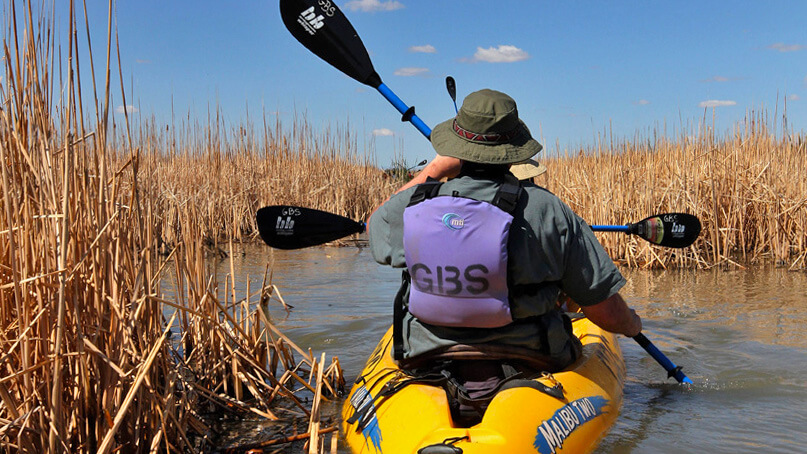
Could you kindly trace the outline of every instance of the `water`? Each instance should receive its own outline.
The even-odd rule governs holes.
[[[628,376],[622,410],[615,427],[599,446],[598,453],[780,453],[805,452],[807,441],[807,331],[802,323],[807,317],[807,274],[771,268],[736,271],[623,271],[630,283],[621,292],[644,319],[644,333],[696,383],[691,388],[682,387],[666,377],[666,372],[630,339],[620,339],[627,366]],[[391,322],[393,298],[400,280],[400,271],[376,265],[365,248],[312,248],[295,251],[277,251],[264,246],[250,246],[235,258],[236,282],[243,287],[248,274],[254,290],[260,285],[267,262],[273,272],[273,283],[278,286],[286,302],[294,307],[287,315],[280,305],[270,307],[280,329],[303,348],[338,356],[349,383],[359,373],[370,353]],[[229,273],[229,260],[220,263],[219,273]]]
[[[803,273],[770,268],[723,272],[627,272],[630,283],[624,292],[644,317],[646,334],[684,369],[696,384],[689,389],[670,383],[643,350],[627,339],[621,341],[629,375],[622,412],[613,430],[600,446],[599,453],[653,452],[674,453],[708,452],[713,453],[782,453],[805,452],[807,413],[807,334],[802,322],[807,314],[807,276]]]

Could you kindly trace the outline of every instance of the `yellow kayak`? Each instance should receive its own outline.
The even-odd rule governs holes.
[[[535,379],[541,388],[562,386],[562,396],[540,391],[532,387],[522,386],[502,390],[491,401],[480,423],[470,427],[457,427],[452,420],[446,393],[442,387],[416,383],[405,386],[390,395],[378,396],[386,389],[408,377],[392,359],[392,329],[388,331],[374,350],[342,409],[344,436],[353,453],[410,454],[541,453],[584,453],[592,451],[616,420],[622,402],[625,373],[625,364],[615,335],[602,330],[584,317],[573,319],[574,333],[583,343],[583,355],[566,370]]]

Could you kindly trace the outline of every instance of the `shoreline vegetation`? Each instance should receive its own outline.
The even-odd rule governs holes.
[[[659,248],[631,236],[598,233],[601,242],[614,259],[628,266],[644,268],[743,268],[749,266],[771,264],[793,270],[807,270],[807,183],[804,178],[807,167],[807,137],[802,133],[793,134],[788,131],[786,113],[780,120],[783,130],[776,132],[776,118],[770,119],[767,113],[750,111],[731,133],[719,137],[709,125],[701,124],[700,132],[682,135],[674,141],[655,134],[652,138],[637,137],[633,140],[608,141],[607,145],[591,147],[553,159],[542,161],[549,169],[539,182],[571,206],[576,213],[591,224],[623,224],[662,212],[685,212],[696,215],[701,220],[702,230],[697,242],[683,250]]]
[[[232,448],[234,453],[285,443],[306,443],[308,452],[335,452],[337,421],[319,411],[321,403],[338,397],[345,383],[338,359],[297,345],[274,326],[270,310],[288,311],[268,269],[261,284],[238,295],[232,273],[219,283],[208,266],[211,253],[232,258],[233,242],[259,241],[254,223],[256,209],[269,204],[301,205],[362,220],[403,182],[383,172],[366,153],[359,153],[356,139],[347,127],[316,132],[303,115],[287,126],[264,115],[258,124],[228,125],[215,110],[203,124],[189,118],[166,127],[146,118],[110,114],[112,89],[123,84],[123,75],[110,75],[108,62],[118,52],[112,17],[107,42],[101,49],[107,75],[102,86],[80,84],[81,74],[101,74],[93,59],[79,5],[68,20],[66,42],[59,45],[53,31],[55,19],[33,17],[31,0],[9,2],[0,101],[0,152],[3,192],[0,208],[0,452],[194,452],[213,449],[216,437],[208,416],[259,416],[278,422],[278,431],[267,439]],[[804,271],[807,252],[807,150],[804,136],[777,130],[765,113],[750,113],[734,133],[721,138],[708,128],[673,140],[657,137],[618,141],[542,160],[550,170],[537,181],[561,197],[588,223],[625,224],[663,211],[685,211],[699,216],[704,230],[695,245],[682,251],[657,248],[624,234],[597,234],[612,257],[628,266],[648,268],[742,267],[766,262]],[[78,62],[79,48],[87,50],[91,60]],[[124,105],[129,94],[119,90]]]
[[[107,65],[103,85],[80,85],[82,71],[98,74],[89,45],[77,40],[90,32],[79,27],[72,1],[66,42],[58,45],[52,33],[54,18],[34,17],[32,0],[8,3],[9,28],[5,31],[2,86],[0,90],[0,169],[3,189],[0,212],[0,452],[44,453],[83,453],[207,452],[216,449],[238,452],[289,443],[306,444],[309,452],[321,452],[336,444],[336,419],[319,408],[340,395],[345,384],[338,359],[297,345],[274,326],[270,310],[288,311],[268,269],[260,285],[239,293],[235,285],[246,277],[229,275],[219,283],[209,264],[210,250],[223,250],[232,259],[233,241],[213,246],[207,239],[223,220],[253,215],[254,206],[235,206],[236,196],[251,189],[241,184],[257,163],[243,160],[234,142],[223,143],[212,126],[198,136],[159,135],[149,126],[135,127],[130,118],[110,115],[111,91],[117,82]],[[284,175],[292,162],[342,162],[328,150],[308,155],[305,141],[310,131],[301,122],[290,136],[272,137],[272,147],[252,157],[274,155],[270,168],[278,173],[258,176],[265,188],[281,197],[303,193],[295,185],[284,187]],[[258,416],[277,423],[263,437],[238,446],[217,446],[216,420]],[[339,178],[341,191],[322,191],[320,204],[352,197],[347,178]],[[337,165],[321,170],[319,165],[299,177],[332,178],[345,170]],[[111,17],[105,56],[113,59],[117,50]],[[202,189],[210,202],[188,196],[172,183],[184,183],[195,192]],[[79,62],[79,46],[87,46],[91,60]],[[195,143],[209,150],[203,155],[193,155]],[[185,180],[171,180],[167,175],[181,175]]]
[[[726,136],[717,136],[711,127],[700,125],[703,132],[683,135],[675,141],[655,134],[652,139],[640,137],[564,152],[562,157],[537,158],[550,169],[535,181],[557,195],[590,224],[626,224],[662,212],[687,212],[701,219],[702,233],[694,245],[685,249],[658,248],[636,237],[613,233],[596,233],[612,259],[626,266],[641,268],[738,268],[770,264],[794,270],[807,270],[807,181],[803,177],[807,164],[807,136],[774,130],[766,113],[751,112]],[[270,128],[265,121],[259,133],[252,124],[234,128],[238,133],[229,135],[220,123],[181,132],[191,146],[168,146],[177,139],[143,131],[140,138],[151,145],[151,152],[141,153],[149,173],[142,181],[162,207],[165,236],[159,240],[173,245],[178,227],[177,206],[194,205],[204,240],[211,244],[229,240],[260,242],[254,222],[256,209],[271,204],[288,204],[324,210],[362,221],[411,176],[404,172],[381,171],[368,156],[358,152],[356,142],[347,130],[316,132],[305,118],[297,118],[288,132],[277,119]],[[401,157],[392,167],[406,170],[408,161]],[[213,138],[208,142],[193,139],[200,136]],[[152,126],[144,131],[162,130]],[[785,114],[780,121],[787,125]]]

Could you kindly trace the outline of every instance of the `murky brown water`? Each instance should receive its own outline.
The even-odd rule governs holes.
[[[623,271],[630,282],[622,293],[644,318],[645,334],[696,382],[689,390],[667,380],[665,371],[630,339],[620,339],[629,374],[621,415],[611,433],[602,442],[597,453],[779,453],[806,452],[807,436],[807,331],[803,324],[807,316],[807,274],[772,268],[737,271]],[[268,262],[285,301],[295,307],[287,317],[279,306],[272,311],[280,328],[299,345],[339,357],[349,381],[357,375],[376,343],[392,320],[392,299],[399,283],[400,271],[376,265],[368,251],[355,248],[313,248],[295,251],[277,251],[264,246],[250,246],[235,258],[237,281],[242,295],[247,273],[257,289]],[[229,260],[220,263],[220,273],[229,274]]]

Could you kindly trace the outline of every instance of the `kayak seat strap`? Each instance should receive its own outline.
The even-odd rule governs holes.
[[[399,365],[405,369],[414,369],[423,367],[437,361],[455,360],[462,361],[489,360],[503,360],[517,362],[535,370],[553,372],[559,371],[565,366],[554,358],[535,350],[511,345],[497,344],[457,344],[428,352],[414,357],[398,360]]]
[[[516,379],[506,382],[499,390],[499,392],[509,389],[520,387],[524,387],[531,388],[555,398],[561,400],[565,400],[563,387],[559,382],[552,386],[551,387],[541,382],[535,380],[521,379]]]
[[[543,377],[550,377],[550,381],[555,382],[552,387],[538,381],[524,378],[523,373],[506,363],[502,363],[502,369],[504,376],[496,387],[483,394],[472,395],[469,391],[458,379],[447,372],[443,371],[447,378],[444,385],[449,401],[449,406],[453,409],[452,413],[458,416],[463,414],[463,406],[467,409],[472,408],[481,419],[492,400],[501,392],[508,389],[527,387],[536,390],[554,398],[565,401],[564,391],[561,383],[556,381],[547,373],[542,373]]]
[[[385,384],[377,394],[373,397],[369,403],[365,403],[357,408],[353,414],[345,421],[349,424],[354,424],[358,421],[366,421],[371,411],[375,411],[381,400],[396,393],[401,389],[412,384],[422,384],[434,386],[443,386],[449,377],[443,373],[434,373],[417,376],[404,375],[393,378]],[[364,424],[359,424],[356,431],[361,430]]]

